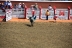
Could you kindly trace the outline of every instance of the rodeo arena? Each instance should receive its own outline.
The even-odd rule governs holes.
[[[13,7],[12,4],[9,0],[9,2],[0,3],[0,20],[1,22],[4,18],[6,22],[9,21],[15,21],[12,19],[16,18],[20,19],[19,18],[21,19],[22,17],[23,21],[27,19],[29,19],[29,17],[30,17],[34,14],[35,17],[36,15],[36,19],[39,20],[46,20],[46,14],[45,16],[47,9],[49,11],[48,20],[70,20],[68,21],[72,20],[72,10],[69,5],[67,8],[58,8],[55,6],[48,5],[48,8],[44,8],[40,6],[39,7],[37,3],[36,2],[33,6],[32,4],[31,7],[27,7],[26,4],[19,2],[21,3],[15,4]],[[5,4],[8,3],[7,5]]]
[[[0,0],[0,48],[72,48],[72,1],[64,0],[57,0],[59,1],[55,0],[25,0],[27,1],[23,0]]]

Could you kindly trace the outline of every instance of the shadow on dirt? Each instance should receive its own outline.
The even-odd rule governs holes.
[[[25,24],[26,26],[31,27],[31,25],[29,24]]]

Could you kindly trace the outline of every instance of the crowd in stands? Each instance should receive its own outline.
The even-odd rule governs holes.
[[[14,8],[17,9],[24,9],[26,7],[25,3],[20,3],[22,2],[19,3],[14,5]],[[32,4],[30,8],[33,9],[37,10],[38,8],[38,4],[36,2],[33,6]]]
[[[4,10],[5,9],[11,9],[12,7],[16,9],[26,8],[24,7],[26,6],[25,3],[21,3],[21,2],[17,4],[13,4],[15,5],[13,7],[11,1],[5,1],[4,3],[0,3],[0,9]],[[33,6],[32,4],[30,8],[32,9],[36,9],[37,11],[38,7],[38,4],[36,2]]]
[[[24,9],[26,7],[25,3],[21,3],[21,2],[17,4],[13,4],[15,5],[13,7],[11,1],[5,1],[4,3],[0,3],[0,9],[4,11],[2,12],[5,12],[5,9],[13,9],[11,8],[20,9]],[[33,6],[32,4],[30,8],[32,9],[36,9],[37,11],[38,7],[38,4],[36,2]]]
[[[26,5],[24,4],[26,3],[21,3],[21,2],[17,4],[14,4],[14,8],[17,9],[22,9],[20,8],[24,9]]]
[[[0,3],[0,9],[4,11],[2,12],[5,12],[5,9],[11,9],[12,7],[12,3],[9,1],[5,1],[4,3]]]
[[[11,1],[5,1],[4,3],[0,3],[0,9],[4,10],[2,11],[5,12],[5,9],[13,9],[11,8],[20,9],[24,9],[26,7],[25,3],[21,3],[21,2],[17,4],[13,4],[15,5],[13,7]],[[35,10],[39,10],[37,9],[39,8],[37,3],[36,2],[33,6],[32,4],[30,8]],[[50,10],[52,10],[53,9],[51,5],[49,5],[48,8]]]

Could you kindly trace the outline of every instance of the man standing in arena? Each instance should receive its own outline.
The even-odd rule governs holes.
[[[48,20],[48,16],[50,15],[49,10],[47,10],[45,16],[46,14],[46,20]]]

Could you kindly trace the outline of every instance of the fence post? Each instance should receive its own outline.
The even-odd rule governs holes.
[[[70,6],[68,6],[68,20],[70,20]]]
[[[39,19],[41,19],[41,6],[39,6],[40,13],[39,14]]]
[[[56,18],[55,13],[56,6],[54,6],[53,10],[54,8],[54,20],[56,20],[57,16]]]
[[[24,11],[24,17],[25,15],[24,19],[26,19],[27,7],[26,5]]]

